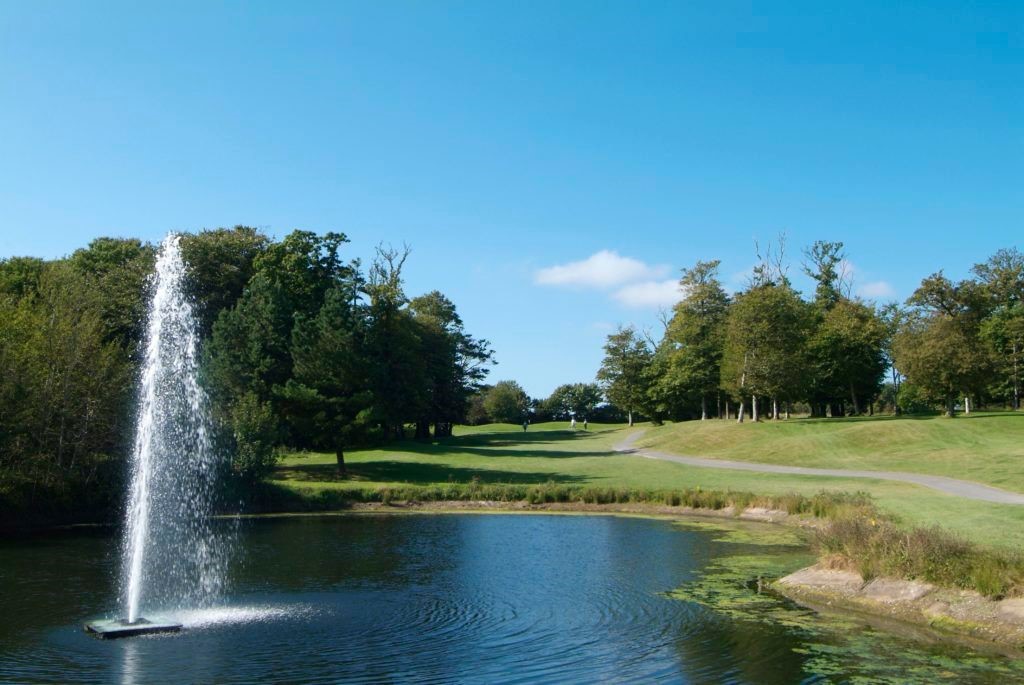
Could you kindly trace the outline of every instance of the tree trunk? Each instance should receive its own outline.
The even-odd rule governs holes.
[[[745,403],[742,397],[739,404],[737,423],[743,423],[744,421],[745,407]]]
[[[632,410],[628,410],[627,415],[628,413],[628,426],[631,427],[634,425],[633,419],[633,415]]]
[[[946,404],[946,416],[952,419],[955,415],[955,397],[951,395],[947,397]]]
[[[416,422],[415,433],[415,438],[418,440],[430,440],[430,423],[426,420],[421,420]]]
[[[772,417],[773,421],[777,421],[779,418],[779,413],[778,402],[777,398],[772,397]]]
[[[758,402],[758,398],[755,394],[753,397],[752,395],[751,412],[751,417],[753,422],[758,422],[759,418]]]
[[[858,401],[856,391],[852,382],[851,381],[850,386],[851,397],[853,410],[853,416],[860,416],[860,410]]]
[[[969,395],[964,395],[964,411],[965,415],[969,415],[971,411],[970,400]]]
[[[725,419],[727,420],[731,420],[731,414],[730,403],[728,399],[725,402]]]
[[[337,474],[341,477],[347,477],[347,470],[345,462],[343,447],[340,444],[336,446],[336,466]]]
[[[1013,367],[1013,407],[1014,411],[1020,410],[1020,394],[1019,385],[1018,362],[1018,348],[1017,343],[1015,340],[1012,345]]]
[[[716,396],[716,418],[722,419],[722,408],[721,393],[717,391]]]
[[[790,419],[792,408],[792,402],[787,401],[786,404],[785,414],[785,418],[787,421]]]
[[[701,399],[701,420],[703,421],[707,419],[707,400],[706,395],[702,394]]]

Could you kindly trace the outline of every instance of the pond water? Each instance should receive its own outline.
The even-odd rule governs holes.
[[[415,682],[680,682],[684,683],[949,682],[1003,683],[1024,678],[1024,664],[1005,657],[895,634],[839,618],[824,618],[756,590],[754,560],[770,560],[780,568],[804,562],[796,548],[755,543],[772,537],[729,526],[681,526],[665,520],[603,516],[501,515],[354,515],[243,520],[236,535],[244,554],[234,568],[224,607],[175,614],[188,628],[180,634],[102,641],[83,633],[84,620],[115,615],[117,543],[113,530],[74,531],[0,542],[0,682],[228,683]]]

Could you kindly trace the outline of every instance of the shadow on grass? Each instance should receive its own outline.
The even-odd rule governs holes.
[[[547,482],[568,483],[582,483],[585,479],[580,477],[548,472],[516,472],[499,470],[466,468],[419,462],[375,461],[349,464],[347,480],[338,477],[335,465],[329,464],[294,465],[277,469],[274,477],[279,480],[287,480],[295,482],[397,482],[413,484],[462,483],[485,483],[540,484]]]
[[[599,451],[580,451],[573,449],[561,450],[554,447],[561,443],[575,445],[586,444],[600,438],[607,438],[612,431],[588,431],[553,430],[519,433],[500,432],[478,433],[429,441],[404,440],[393,444],[397,451],[420,453],[448,452],[453,450],[466,451],[474,454],[502,456],[547,456],[551,457],[593,455],[610,453],[611,449],[603,449]],[[532,445],[545,445],[546,449],[529,449]],[[519,447],[522,449],[501,452],[499,448],[512,448]],[[483,448],[474,451],[469,448]]]

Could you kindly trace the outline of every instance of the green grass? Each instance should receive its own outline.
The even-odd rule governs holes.
[[[639,445],[672,453],[777,464],[830,468],[905,471],[938,475],[974,481],[1024,493],[1024,412],[973,413],[953,419],[941,417],[884,417],[837,419],[802,419],[786,421],[737,424],[733,421],[691,421],[650,429]]]
[[[592,426],[590,431],[569,432],[564,423],[534,425],[525,434],[520,427],[457,427],[455,438],[429,443],[408,441],[374,449],[355,451],[346,454],[350,478],[338,479],[333,454],[299,453],[286,455],[270,481],[305,498],[335,498],[349,492],[387,488],[396,493],[407,487],[452,486],[452,493],[463,491],[454,486],[506,485],[528,487],[543,485],[579,488],[621,489],[654,492],[695,490],[747,492],[779,497],[793,492],[808,497],[822,491],[865,491],[873,497],[880,509],[907,525],[926,526],[937,524],[982,544],[1024,549],[1024,507],[976,502],[946,495],[918,486],[887,481],[753,473],[699,468],[614,453],[611,448],[629,433],[624,426]],[[660,428],[644,427],[655,434],[670,435],[685,424]],[[973,428],[976,418],[948,421],[946,426]],[[808,426],[834,430],[823,422],[802,422]],[[736,427],[743,431],[748,427],[729,424],[720,428]],[[875,425],[890,424],[885,420],[876,420]],[[756,431],[766,426],[749,426]]]

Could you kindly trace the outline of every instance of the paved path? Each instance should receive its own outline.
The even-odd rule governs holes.
[[[642,437],[645,431],[636,431],[614,447],[615,451],[633,454],[646,458],[670,461],[696,467],[739,470],[768,473],[890,480],[917,484],[945,493],[970,499],[1003,504],[1024,505],[1024,495],[973,482],[939,476],[905,472],[814,468],[675,455],[643,448],[637,448],[633,445]]]

